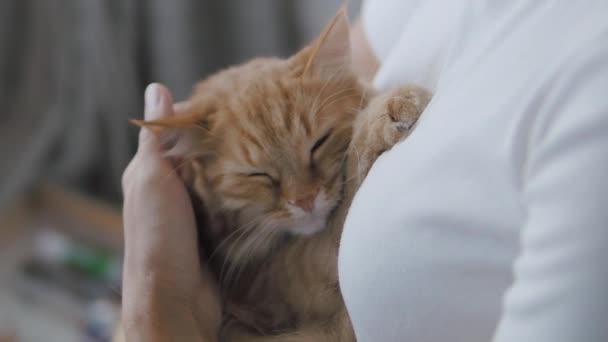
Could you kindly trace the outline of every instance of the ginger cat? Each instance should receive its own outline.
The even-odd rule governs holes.
[[[173,117],[141,123],[145,127],[153,127],[169,138],[171,146],[169,154],[185,159],[181,176],[191,189],[196,206],[200,209],[200,233],[207,255],[203,258],[217,276],[224,304],[224,322],[217,338],[221,341],[356,341],[339,289],[337,274],[337,255],[342,226],[353,196],[376,158],[407,135],[430,99],[428,91],[414,87],[405,87],[377,95],[363,85],[350,69],[349,26],[345,11],[341,10],[313,43],[288,59],[269,58],[259,59],[220,72],[199,84],[188,102],[186,111]]]

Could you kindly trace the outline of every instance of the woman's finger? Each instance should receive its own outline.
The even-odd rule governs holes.
[[[145,97],[145,102],[144,119],[149,121],[172,115],[173,114],[172,101],[172,97],[169,90],[163,85],[156,83],[151,83],[146,89],[144,99]],[[157,153],[159,150],[159,141],[155,134],[149,128],[142,128],[140,132],[138,152],[152,152]]]

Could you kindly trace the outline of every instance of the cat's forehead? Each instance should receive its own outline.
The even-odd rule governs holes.
[[[245,107],[235,108],[226,116],[234,118],[226,121],[222,142],[224,152],[222,158],[241,165],[255,167],[262,165],[277,169],[296,168],[308,159],[309,149],[324,131],[336,123],[326,120],[315,120],[313,114],[304,107],[300,111],[292,104],[286,104],[282,101],[275,101],[268,99]]]
[[[222,120],[226,126],[240,126],[244,130],[264,133],[270,139],[296,139],[300,137],[314,135],[314,128],[331,124],[336,120],[340,120],[340,115],[323,115],[328,108],[338,112],[341,98],[333,95],[344,95],[344,86],[319,81],[312,79],[304,80],[294,77],[284,70],[272,68],[268,70],[261,70],[245,78],[241,77],[241,81],[234,85],[229,94],[218,101],[217,107]]]
[[[241,92],[235,95],[227,105],[226,111],[230,113],[227,117],[235,117],[227,124],[239,126],[247,133],[264,135],[266,139],[276,144],[285,145],[299,144],[303,140],[316,137],[324,131],[337,124],[348,124],[349,120],[345,117],[355,104],[340,98],[341,89],[333,90],[329,87],[322,89],[313,82],[294,81],[290,79],[277,79],[273,82],[266,82],[262,81],[252,82]]]
[[[231,159],[235,162],[249,164],[272,163],[278,166],[297,165],[300,160],[306,160],[313,143],[329,130],[338,125],[352,125],[353,109],[360,104],[361,92],[354,83],[332,80],[323,80],[311,78],[303,79],[294,75],[283,61],[276,59],[254,61],[240,67],[227,70],[222,77],[215,80],[215,91],[219,85],[222,89],[222,96],[215,96],[217,112],[216,118],[219,122],[218,142],[222,150],[221,159]]]
[[[247,164],[251,166],[255,166],[260,164],[273,165],[277,167],[287,167],[296,164],[307,156],[302,154],[309,147],[321,126],[313,123],[306,119],[306,115],[298,115],[282,111],[278,108],[272,109],[268,108],[266,112],[261,111],[253,114],[244,120],[235,121],[226,128],[226,138],[223,143],[226,153],[224,157],[231,159],[235,159],[242,164]]]

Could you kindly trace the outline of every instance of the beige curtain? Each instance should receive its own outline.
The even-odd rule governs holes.
[[[143,89],[148,82],[158,81],[168,84],[178,99],[187,96],[193,83],[214,70],[259,55],[287,55],[316,34],[341,4],[343,0],[93,0],[89,1],[75,0],[0,0],[0,205],[42,180],[51,180],[69,185],[110,200],[120,200],[120,176],[134,150],[136,130],[127,123],[127,119],[140,116]],[[350,1],[350,10],[357,13],[358,1]]]

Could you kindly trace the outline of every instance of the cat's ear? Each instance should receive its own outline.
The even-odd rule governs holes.
[[[346,6],[342,6],[338,12],[315,41],[294,57],[306,62],[304,68],[302,75],[315,75],[324,78],[330,78],[340,74],[351,70],[351,56],[350,33],[349,22],[347,14]]]
[[[203,155],[210,151],[207,145],[210,135],[210,122],[207,116],[196,113],[190,113],[186,114],[176,115],[153,120],[131,120],[132,123],[141,127],[153,130],[159,137],[166,156],[184,158],[203,156]]]

